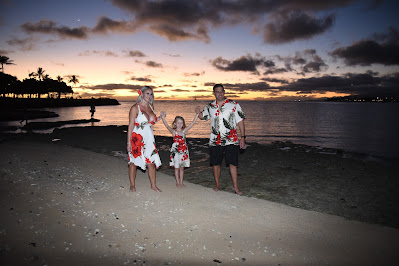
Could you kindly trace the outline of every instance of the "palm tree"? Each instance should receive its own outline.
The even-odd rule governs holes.
[[[58,84],[59,83],[57,87],[57,91],[58,95],[57,98],[60,99],[61,95],[61,87],[62,89],[61,83],[63,79],[59,74],[57,77]]]
[[[0,60],[2,72],[4,73],[4,64],[9,65],[14,64],[12,59],[11,61],[7,56],[4,56],[0,55]]]
[[[77,79],[75,75],[72,75],[69,81],[69,83],[73,83],[75,85],[77,84],[75,83],[79,83],[79,80]],[[73,96],[73,91],[72,93],[72,98]]]
[[[43,80],[45,77],[44,73],[45,71],[42,67],[38,67],[37,72],[33,72],[28,75],[31,76],[36,77],[40,80]]]

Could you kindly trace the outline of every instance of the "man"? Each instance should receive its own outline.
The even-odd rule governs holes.
[[[199,118],[204,121],[211,119],[211,133],[209,143],[210,159],[210,163],[212,167],[215,183],[214,191],[218,191],[220,187],[220,181],[221,165],[223,157],[225,158],[225,162],[229,167],[230,172],[233,184],[233,189],[237,194],[242,195],[242,192],[239,190],[237,182],[237,170],[239,149],[245,147],[245,127],[244,122],[245,116],[239,104],[234,101],[225,98],[225,91],[223,85],[217,83],[213,88],[213,93],[215,97],[215,100],[204,107],[203,111],[199,114]],[[238,141],[237,130],[237,125],[240,131],[240,141]]]

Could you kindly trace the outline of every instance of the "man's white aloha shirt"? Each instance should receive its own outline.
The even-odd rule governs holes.
[[[240,106],[237,102],[227,99],[226,99],[220,107],[217,103],[216,100],[206,105],[203,111],[203,117],[205,121],[211,119],[211,134],[209,144],[211,146],[224,146],[233,144],[234,145],[238,145],[237,128],[237,123],[245,119],[245,115]]]

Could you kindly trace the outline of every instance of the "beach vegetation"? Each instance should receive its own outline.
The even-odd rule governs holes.
[[[27,78],[22,81],[20,81],[14,76],[0,72],[0,97],[25,98],[42,98],[42,95],[47,95],[47,98],[54,98],[55,94],[57,99],[60,99],[63,93],[67,98],[67,94],[73,94],[73,90],[72,87],[67,85],[59,75],[56,80],[52,79],[48,74],[45,74],[45,70],[43,68],[39,67],[36,72],[29,73],[29,78]],[[71,80],[78,82],[76,77]]]
[[[6,56],[0,55],[0,61],[2,73],[4,73],[4,65],[9,65],[14,64],[12,59],[11,61],[10,58]]]

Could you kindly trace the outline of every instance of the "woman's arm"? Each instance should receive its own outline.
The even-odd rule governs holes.
[[[129,113],[129,123],[127,133],[127,151],[130,152],[131,152],[132,149],[131,144],[131,137],[134,127],[135,119],[137,116],[138,112],[138,108],[136,104],[132,106]]]

